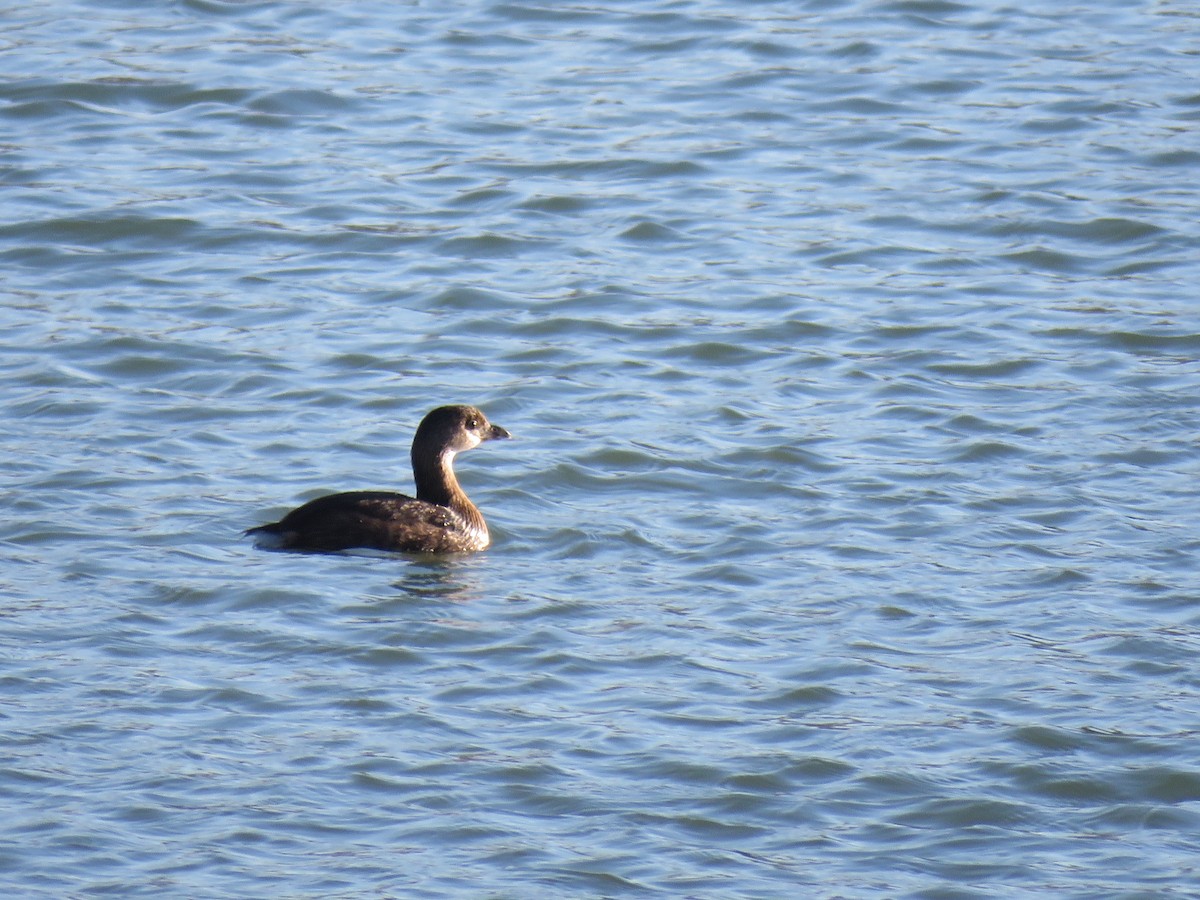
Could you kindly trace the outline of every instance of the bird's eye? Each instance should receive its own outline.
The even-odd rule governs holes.
[[[468,429],[473,430],[477,429],[479,424],[477,419],[472,417],[467,420],[467,425]]]

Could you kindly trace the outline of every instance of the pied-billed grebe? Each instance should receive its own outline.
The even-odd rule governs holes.
[[[488,440],[512,438],[508,431],[489,422],[480,409],[460,405],[439,407],[428,414],[419,425],[412,444],[411,458],[416,488],[416,498],[393,492],[357,491],[319,497],[295,509],[278,522],[249,529],[246,534],[266,537],[263,543],[279,549],[329,552],[356,548],[416,552],[445,553],[484,550],[491,540],[484,518],[462,490],[453,472],[454,455]]]

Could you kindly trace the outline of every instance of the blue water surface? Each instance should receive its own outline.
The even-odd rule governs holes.
[[[53,0],[7,10],[0,42],[0,476],[0,796],[0,884],[15,897],[913,898],[1195,896],[1200,845],[1199,579],[1200,285],[1200,14],[1178,0],[1020,8],[990,2],[655,0],[601,4],[216,1],[129,5]],[[490,521],[494,547],[469,557],[279,554],[256,549],[240,532],[330,490],[411,488],[407,446],[424,412],[445,402],[473,402],[518,437],[459,457],[459,478]]]

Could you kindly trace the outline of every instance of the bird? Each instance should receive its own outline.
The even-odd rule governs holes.
[[[466,405],[440,406],[427,414],[417,428],[410,452],[416,491],[415,497],[395,492],[367,490],[338,493],[318,497],[294,509],[277,522],[261,525],[245,531],[266,548],[298,551],[331,552],[354,549],[441,554],[480,551],[490,546],[490,534],[483,516],[461,488],[453,470],[454,456],[488,441],[513,438],[507,430],[491,423],[480,409]]]

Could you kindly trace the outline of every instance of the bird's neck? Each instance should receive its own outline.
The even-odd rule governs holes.
[[[417,499],[452,509],[466,520],[472,527],[486,532],[486,526],[480,513],[459,485],[453,467],[454,451],[446,451],[434,457],[412,458]]]

